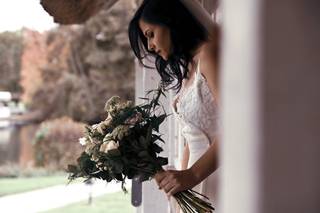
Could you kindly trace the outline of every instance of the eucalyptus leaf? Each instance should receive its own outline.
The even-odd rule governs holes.
[[[144,148],[147,149],[148,147],[148,142],[145,137],[141,136],[139,138],[140,145]]]
[[[144,150],[138,153],[138,157],[142,158],[149,157],[149,153],[146,151]]]
[[[156,161],[160,166],[163,166],[168,164],[168,158],[160,157],[158,157]]]
[[[163,149],[158,145],[154,143],[153,145],[152,143],[152,150],[157,153],[159,153],[163,151]]]
[[[116,157],[121,156],[121,152],[117,149],[112,149],[110,150],[109,150],[107,154],[108,154],[109,157]]]

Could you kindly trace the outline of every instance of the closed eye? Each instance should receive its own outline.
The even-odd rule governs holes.
[[[154,33],[151,31],[147,31],[145,34],[148,39],[149,37],[149,39],[154,37]]]

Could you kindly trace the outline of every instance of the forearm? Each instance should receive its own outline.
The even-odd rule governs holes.
[[[184,147],[182,159],[181,166],[181,170],[184,170],[188,168],[189,154],[189,148],[187,142]]]
[[[219,142],[217,139],[200,158],[194,163],[190,169],[192,174],[194,175],[197,183],[199,183],[207,177],[212,173],[218,168],[218,158]]]

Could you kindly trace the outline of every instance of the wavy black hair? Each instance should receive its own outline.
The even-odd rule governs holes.
[[[161,77],[162,84],[166,87],[175,83],[170,89],[174,89],[178,92],[181,88],[183,79],[187,78],[189,70],[188,65],[192,62],[194,51],[204,42],[208,40],[208,32],[180,1],[181,0],[144,0],[138,9],[130,22],[128,30],[129,37],[131,48],[141,64],[147,67],[143,62],[144,58],[149,55],[155,57],[155,67]],[[172,51],[167,60],[165,60],[160,56],[153,52],[148,50],[148,46],[147,39],[144,35],[139,26],[139,20],[141,19],[148,23],[167,27],[169,29],[171,38]]]

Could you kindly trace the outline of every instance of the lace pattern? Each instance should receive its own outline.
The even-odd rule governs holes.
[[[176,101],[176,112],[178,115],[179,119],[183,121],[187,125],[191,125],[203,131],[206,136],[210,139],[210,143],[215,138],[219,131],[219,122],[218,107],[216,102],[205,79],[201,73],[199,69],[200,66],[198,62],[197,72],[196,71],[194,79],[192,83],[189,87],[184,90],[182,94],[179,93],[177,97],[179,99]]]

